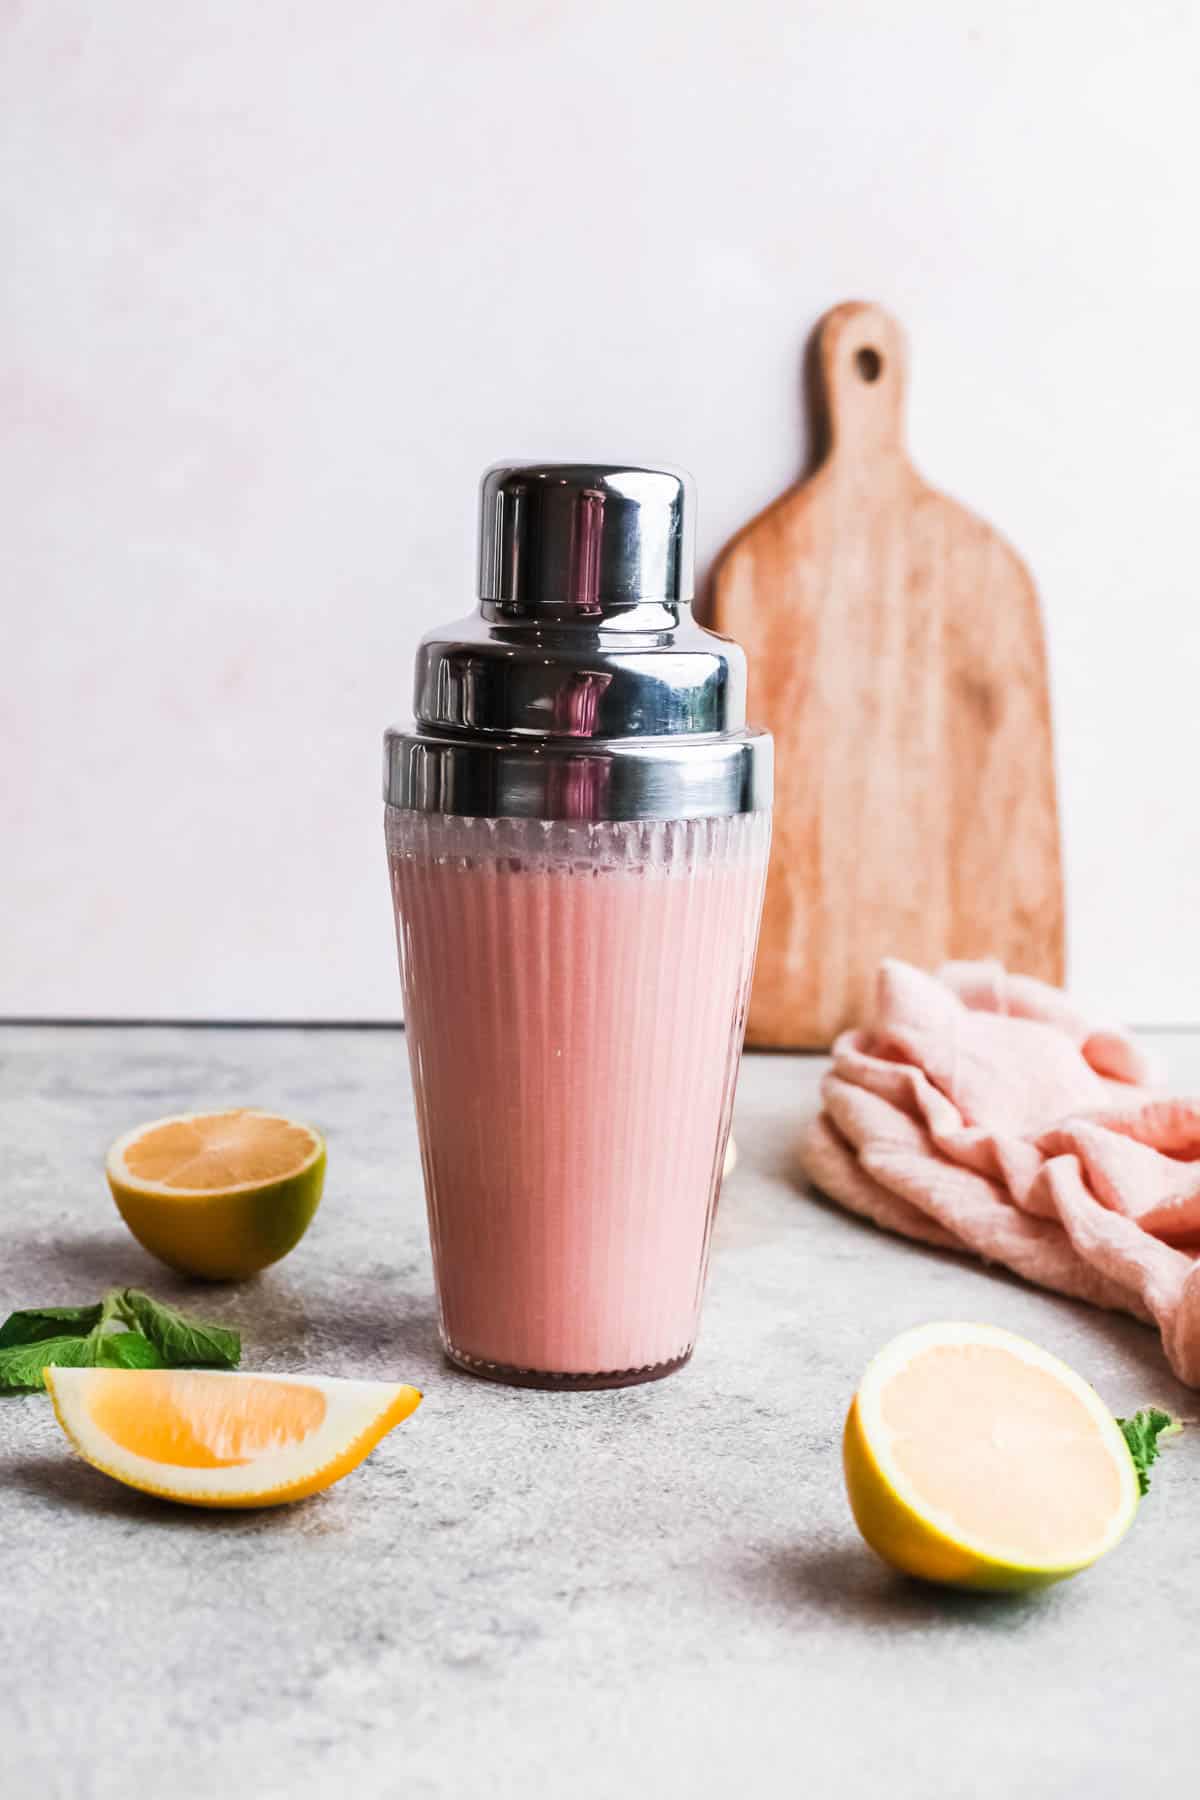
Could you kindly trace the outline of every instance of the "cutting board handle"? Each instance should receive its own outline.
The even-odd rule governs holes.
[[[845,302],[826,313],[816,329],[820,395],[828,436],[828,455],[879,458],[905,455],[904,413],[907,383],[907,345],[901,326],[881,307],[873,303]]]

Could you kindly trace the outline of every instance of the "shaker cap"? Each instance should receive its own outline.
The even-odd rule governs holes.
[[[706,630],[691,616],[693,489],[681,470],[628,465],[506,463],[487,470],[481,486],[480,598],[476,613],[425,633],[414,669],[413,725],[390,730],[385,737],[384,796],[400,809],[468,816],[608,821],[715,817],[767,809],[772,801],[772,749],[770,735],[746,728],[746,662],[739,646]]]
[[[479,565],[479,597],[509,614],[588,615],[645,602],[672,604],[691,600],[694,588],[694,488],[689,476],[674,468],[599,464],[504,463],[486,470],[481,486]]]

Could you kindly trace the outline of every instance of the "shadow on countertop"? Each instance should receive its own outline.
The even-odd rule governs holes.
[[[1024,1593],[973,1592],[925,1583],[890,1570],[859,1541],[848,1536],[844,1541],[774,1549],[742,1565],[738,1572],[740,1584],[765,1603],[785,1609],[801,1621],[815,1612],[839,1616],[854,1627],[924,1628],[950,1619],[987,1630],[1011,1630],[1045,1603],[1047,1590]]]
[[[303,1530],[324,1529],[316,1524],[324,1498],[322,1494],[274,1508],[219,1509],[189,1506],[139,1492],[110,1479],[70,1453],[65,1447],[61,1454],[49,1452],[19,1457],[0,1465],[0,1484],[56,1508],[63,1508],[92,1519],[127,1520],[144,1527],[193,1532],[209,1532],[295,1530],[299,1523]]]

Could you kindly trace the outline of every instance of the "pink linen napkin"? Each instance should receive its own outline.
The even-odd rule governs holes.
[[[1200,1387],[1200,1100],[1158,1098],[1146,1091],[1159,1070],[1125,1033],[1089,1022],[1059,990],[991,964],[951,963],[934,976],[897,961],[885,961],[879,971],[874,1019],[866,1028],[841,1035],[822,1089],[823,1110],[806,1134],[801,1153],[805,1173],[826,1195],[884,1227],[926,1243],[976,1253],[1044,1286],[1157,1324],[1170,1366],[1183,1382]]]

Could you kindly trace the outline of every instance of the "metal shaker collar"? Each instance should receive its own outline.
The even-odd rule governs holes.
[[[591,616],[647,601],[671,604],[692,599],[694,579],[694,490],[690,477],[677,469],[618,465],[507,463],[487,470],[481,484],[479,567],[479,597],[513,616]]]

